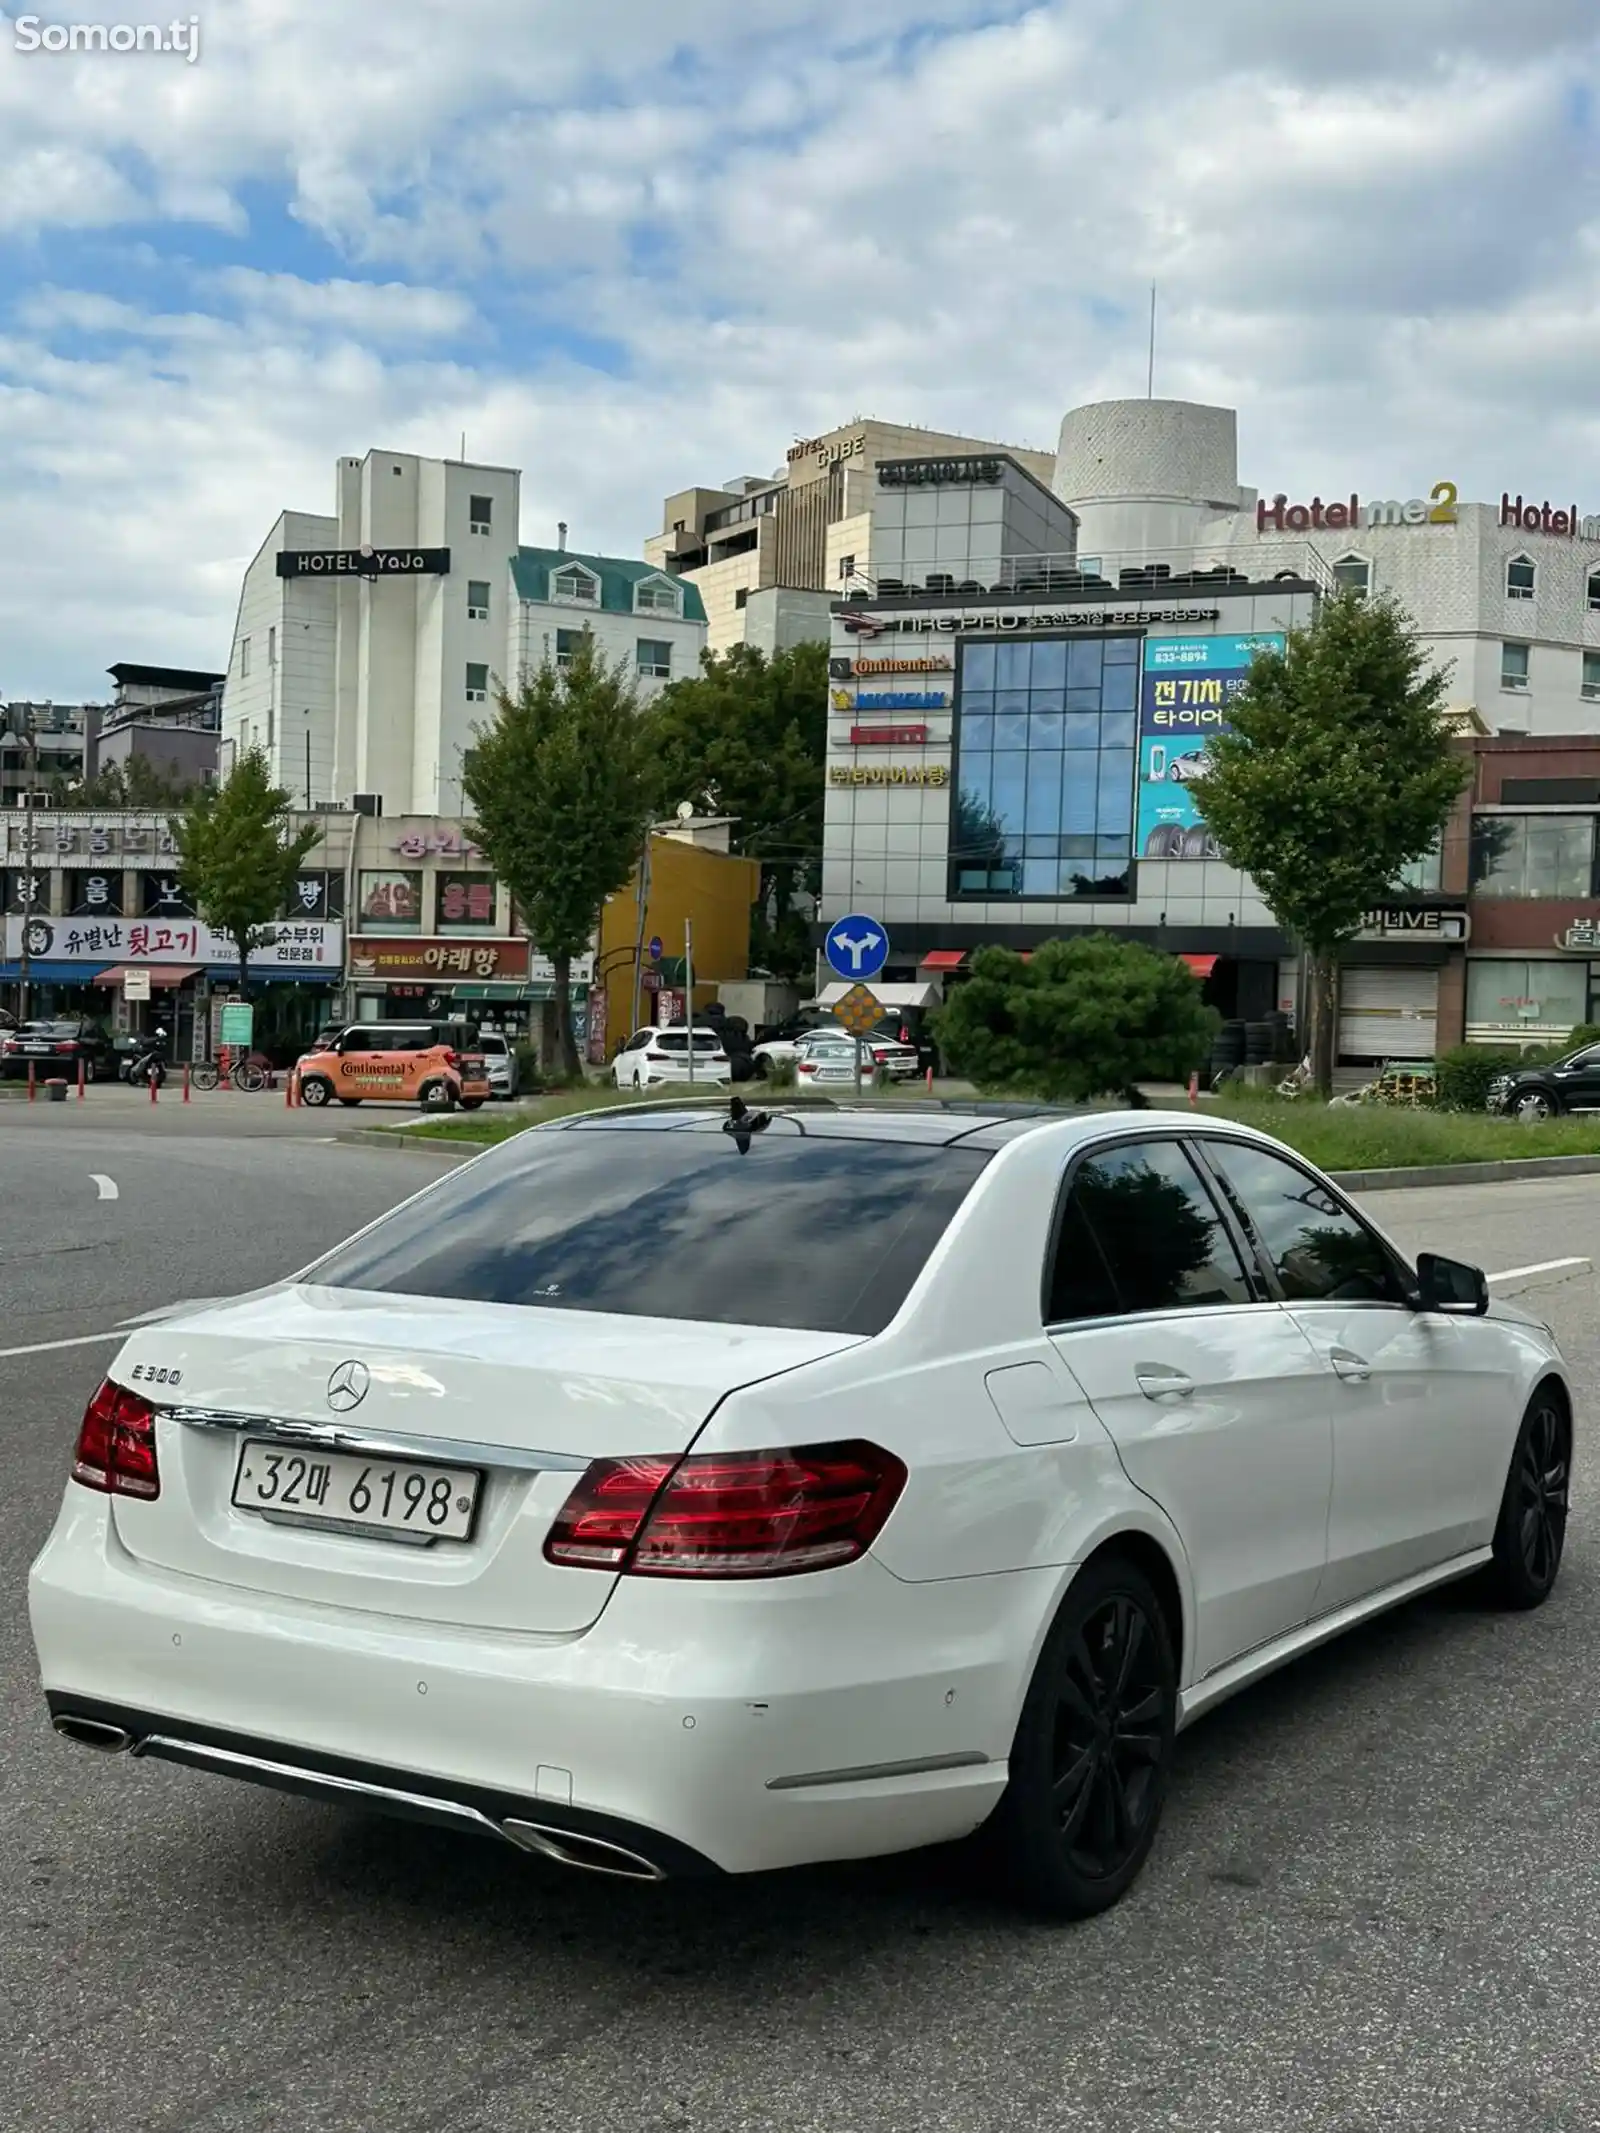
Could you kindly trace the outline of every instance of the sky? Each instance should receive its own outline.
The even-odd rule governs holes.
[[[1204,0],[871,0],[469,0],[177,0],[198,6],[197,53],[26,50],[25,7],[0,17],[0,697],[102,700],[115,660],[222,668],[242,573],[281,509],[330,510],[335,458],[376,448],[455,456],[523,469],[523,539],[636,556],[672,490],[776,469],[791,442],[866,415],[1051,449],[1068,407],[1145,391],[1150,284],[1160,287],[1156,394],[1237,407],[1242,481],[1265,491],[1419,495],[1447,477],[1471,500],[1518,490],[1600,512],[1600,189],[1597,184],[1600,11],[1593,0]],[[70,1],[34,24],[168,23],[152,0]]]

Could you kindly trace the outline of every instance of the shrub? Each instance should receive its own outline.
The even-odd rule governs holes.
[[[514,1046],[519,1091],[524,1094],[534,1093],[542,1086],[540,1058],[538,1050],[533,1044],[524,1042]]]
[[[1437,1061],[1437,1108],[1454,1111],[1482,1112],[1487,1108],[1489,1085],[1496,1077],[1515,1068],[1520,1063],[1521,1055],[1518,1051],[1469,1044],[1458,1046],[1442,1054]]]
[[[1572,1030],[1565,1045],[1561,1048],[1563,1053],[1576,1050],[1600,1043],[1600,1025],[1582,1024]]]

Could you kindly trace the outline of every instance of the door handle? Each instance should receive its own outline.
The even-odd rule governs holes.
[[[1330,1352],[1330,1359],[1335,1373],[1347,1381],[1364,1382],[1371,1377],[1371,1364],[1351,1350],[1335,1346]]]
[[[1143,1396],[1153,1401],[1165,1398],[1189,1398],[1195,1390],[1194,1381],[1183,1372],[1158,1365],[1138,1365],[1135,1371],[1135,1379]]]

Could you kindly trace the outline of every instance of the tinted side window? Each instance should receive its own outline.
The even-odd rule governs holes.
[[[366,1029],[353,1029],[346,1032],[340,1041],[339,1048],[343,1053],[365,1053],[374,1049],[371,1032]]]
[[[1316,1180],[1297,1167],[1265,1151],[1240,1145],[1207,1141],[1206,1154],[1238,1198],[1289,1300],[1403,1301],[1402,1285],[1382,1244]]]
[[[1252,1300],[1248,1278],[1221,1215],[1190,1159],[1176,1141],[1155,1141],[1114,1148],[1081,1164],[1072,1192],[1087,1227],[1103,1253],[1122,1310],[1129,1313],[1245,1304]]]
[[[890,1321],[990,1157],[976,1150],[828,1135],[778,1118],[743,1153],[719,1125],[639,1131],[604,1124],[526,1133],[331,1255],[307,1276],[325,1286],[561,1310],[872,1335]]]
[[[1046,1288],[1046,1322],[1052,1324],[1117,1315],[1121,1307],[1104,1255],[1085,1217],[1081,1195],[1075,1188],[1068,1200],[1056,1243],[1055,1256]]]

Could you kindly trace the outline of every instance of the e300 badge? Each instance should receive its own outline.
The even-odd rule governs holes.
[[[152,1364],[135,1364],[130,1371],[131,1380],[176,1386],[181,1383],[182,1372],[179,1368],[158,1367]]]

